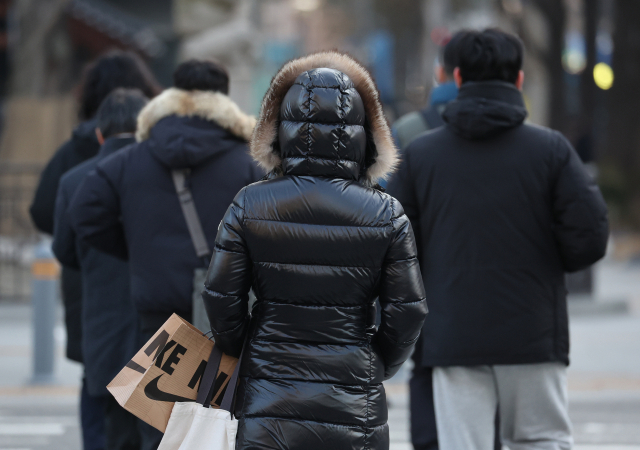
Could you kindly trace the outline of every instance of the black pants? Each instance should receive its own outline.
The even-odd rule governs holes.
[[[83,379],[80,401],[80,417],[82,434],[83,450],[106,450],[106,445],[105,414],[106,396],[93,396],[89,395],[85,379]]]
[[[410,393],[410,420],[411,438],[412,444],[415,450],[438,450],[438,445],[433,395],[432,376],[432,368],[428,367],[424,367],[414,366],[412,376],[409,383]]]
[[[84,381],[81,396],[81,415],[83,450],[140,450],[140,433],[138,429],[138,419],[119,405],[111,395],[99,396],[92,396],[88,394]]]
[[[414,450],[438,450],[438,444],[433,395],[432,367],[421,367],[419,364],[419,358],[414,357],[419,350],[418,345],[413,358],[415,364],[409,385],[410,389],[410,417],[411,439]],[[499,437],[499,418],[496,412],[495,437],[494,449],[499,450],[502,448]]]

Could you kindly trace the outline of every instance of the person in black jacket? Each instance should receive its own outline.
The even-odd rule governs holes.
[[[104,252],[129,261],[131,280],[131,295],[140,319],[141,347],[174,312],[191,321],[195,270],[205,265],[195,251],[172,178],[172,170],[187,169],[191,172],[187,179],[209,247],[213,248],[217,228],[228,206],[241,188],[260,179],[264,175],[250,159],[247,142],[255,125],[255,119],[243,113],[228,96],[228,76],[225,69],[216,62],[191,60],[181,64],[174,73],[174,86],[153,99],[138,116],[137,143],[100,162],[85,179],[70,207],[72,224],[79,237],[89,245]],[[159,444],[163,434],[146,424],[143,428],[144,450]]]
[[[572,442],[567,406],[566,367],[569,362],[569,337],[564,274],[589,266],[604,256],[608,237],[607,208],[595,183],[586,172],[576,152],[559,132],[524,123],[527,113],[521,92],[523,47],[519,38],[497,30],[469,31],[458,41],[458,66],[453,73],[460,88],[459,97],[444,110],[446,126],[417,138],[408,148],[399,171],[389,185],[390,193],[400,200],[416,231],[425,287],[431,310],[422,332],[421,364],[434,368],[434,393],[440,450],[490,450],[493,445],[493,418],[497,407],[500,413],[501,441],[511,449],[570,449]]]
[[[69,171],[62,177],[58,191],[55,214],[53,252],[63,266],[81,271],[83,284],[82,301],[82,355],[84,364],[86,393],[97,403],[103,403],[105,422],[106,450],[134,450],[140,447],[137,419],[118,405],[117,401],[108,393],[106,386],[130,360],[138,349],[138,329],[137,316],[130,295],[129,271],[127,263],[111,256],[88,247],[78,239],[69,221],[69,205],[82,180],[104,158],[135,142],[136,117],[148,100],[139,90],[129,90],[117,88],[103,101],[96,115],[98,141],[102,144],[97,156],[82,163]]]
[[[57,150],[42,172],[29,212],[37,230],[47,234],[54,234],[54,212],[59,182],[64,173],[79,164],[96,155],[100,147],[95,132],[96,124],[95,115],[101,103],[112,90],[118,87],[135,88],[140,89],[147,97],[152,97],[160,91],[159,86],[142,60],[135,53],[116,51],[112,51],[102,56],[86,68],[80,91],[80,105],[79,116],[82,121],[75,129],[71,138]],[[82,331],[81,327],[82,283],[80,272],[75,269],[63,266],[61,274],[62,293],[67,337],[66,356],[73,361],[82,362]],[[93,405],[89,396],[83,395],[81,401],[83,407],[82,422],[83,434],[87,436],[84,450],[100,450],[104,448],[104,435],[100,430],[103,422],[100,404]]]
[[[54,212],[59,179],[71,168],[96,155],[100,147],[95,132],[96,124],[95,115],[100,104],[112,90],[118,87],[139,88],[146,96],[153,97],[159,90],[157,83],[139,57],[132,53],[117,51],[113,51],[99,58],[86,69],[81,88],[80,109],[79,116],[82,121],[75,129],[70,140],[64,143],[55,153],[42,173],[29,211],[36,228],[41,232],[52,235],[54,227]],[[67,357],[73,361],[82,362],[81,339],[81,280],[79,272],[70,268],[62,268],[62,287],[65,310],[65,319],[67,334]]]
[[[345,54],[326,51],[289,62],[276,74],[264,99],[251,144],[252,154],[270,174],[269,179],[246,187],[235,197],[219,228],[203,295],[217,346],[226,353],[238,356],[246,339],[236,406],[239,424],[236,448],[246,450],[389,449],[387,409],[382,381],[394,376],[411,352],[426,314],[426,303],[411,225],[397,200],[371,186],[394,167],[397,153],[379,100],[377,88],[366,69]],[[377,296],[382,306],[382,323],[375,331],[375,303]],[[252,287],[257,299],[249,323],[248,294]]]

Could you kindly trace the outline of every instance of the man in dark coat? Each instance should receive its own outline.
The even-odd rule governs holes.
[[[122,259],[128,259],[131,276],[131,297],[139,314],[142,339],[140,347],[174,312],[191,321],[194,271],[206,264],[196,253],[172,178],[172,170],[189,169],[187,181],[209,248],[213,248],[218,225],[230,203],[241,188],[260,179],[263,174],[251,160],[247,145],[256,120],[244,114],[228,96],[228,76],[223,67],[213,61],[189,61],[180,65],[174,74],[174,87],[163,92],[145,107],[138,118],[137,143],[100,162],[86,178],[71,206],[72,222],[77,233],[87,244]],[[148,425],[143,427],[144,450],[158,445],[162,434]]]
[[[401,202],[416,231],[425,287],[431,310],[423,328],[421,360],[426,367],[434,367],[434,393],[440,450],[487,450],[493,447],[493,419],[497,406],[500,410],[502,443],[510,448],[570,449],[573,442],[567,410],[566,366],[569,362],[569,337],[564,274],[592,265],[604,255],[608,236],[607,210],[601,194],[568,141],[559,132],[523,123],[527,114],[521,92],[523,47],[518,38],[498,30],[468,31],[457,42],[458,66],[453,74],[461,90],[456,101],[449,104],[443,116],[447,125],[417,138],[406,150],[400,169],[388,188]]]
[[[105,423],[106,449],[110,450],[139,449],[140,441],[136,417],[122,408],[105,388],[136,352],[139,339],[137,317],[130,295],[129,271],[127,263],[114,257],[90,248],[78,239],[69,221],[69,205],[82,180],[104,158],[135,142],[136,117],[148,99],[138,90],[115,89],[102,103],[97,114],[97,136],[102,145],[97,156],[77,166],[65,174],[61,179],[56,203],[53,249],[56,256],[63,266],[81,270],[83,283],[82,301],[82,348],[85,373],[85,387],[88,395],[102,403],[105,411]]]

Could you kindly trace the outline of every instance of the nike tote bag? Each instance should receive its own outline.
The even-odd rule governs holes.
[[[214,345],[199,387],[196,402],[176,402],[171,413],[164,436],[157,450],[234,450],[235,446],[238,422],[234,417],[232,411],[242,354],[227,385],[221,404],[220,409],[215,409],[210,406],[212,397],[215,391],[214,384],[222,356],[221,351]]]

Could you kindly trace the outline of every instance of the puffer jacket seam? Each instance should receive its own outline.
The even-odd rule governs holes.
[[[426,301],[426,298],[424,298],[417,300],[408,302],[396,301],[388,301],[387,303],[393,304],[396,305],[408,305],[420,303]]]
[[[205,286],[203,293],[204,292],[205,292],[209,295],[217,297],[241,297],[240,295],[228,293],[223,293],[216,291],[210,289]]]
[[[311,130],[312,122],[310,121],[311,109],[312,100],[313,96],[313,92],[312,87],[308,86],[306,87],[308,98],[308,106],[306,118],[307,120],[307,126],[306,147],[307,147],[305,156],[305,160],[309,163],[311,151],[312,142],[311,135]]]
[[[351,127],[357,127],[364,128],[364,126],[363,125],[355,124],[349,124],[342,122],[313,122],[313,124],[317,125],[321,125],[338,126],[343,125]],[[295,120],[287,119],[286,122],[291,123],[310,123],[310,122],[303,120]]]
[[[338,346],[345,347],[349,346],[361,348],[365,348],[368,343],[366,339],[357,342],[349,343],[344,344],[344,343],[319,342],[311,341],[298,340],[294,341],[283,341],[273,340],[260,338],[256,338],[251,342],[259,342],[279,344],[295,344],[313,346]]]
[[[302,225],[310,227],[320,227],[325,228],[330,227],[353,228],[357,229],[358,228],[386,229],[390,226],[388,225],[344,225],[316,224],[296,222],[276,220],[272,219],[250,218],[248,217],[243,219],[243,223],[246,221],[254,221],[269,222],[283,224]]]
[[[345,115],[344,106],[345,96],[343,91],[339,87],[338,90],[340,93],[340,105],[339,107],[341,122],[338,126],[339,126],[338,142],[338,151],[339,151],[345,132]],[[338,167],[341,160],[336,160],[333,170],[335,176],[338,172]],[[344,81],[343,74],[340,75],[342,81]]]
[[[301,419],[299,418],[285,417],[269,415],[249,414],[244,414],[242,418],[255,419],[270,419],[291,421],[298,422],[307,422],[337,426],[356,428],[363,429],[365,430],[369,428],[363,425],[343,423],[339,422],[329,422],[322,420]],[[374,427],[381,427],[387,424],[382,424],[380,425],[374,425]]]
[[[369,409],[370,405],[370,393],[371,389],[369,384],[366,391],[366,404],[365,425],[364,430],[365,434],[364,439],[364,449],[370,449],[368,440],[369,432],[369,427],[370,413]],[[370,343],[368,347],[369,353],[368,357],[369,369],[369,378],[368,383],[371,383],[372,379],[372,353],[373,349]]]
[[[273,304],[276,305],[281,305],[302,307],[317,308],[349,308],[353,309],[358,308],[362,308],[362,304],[354,305],[341,305],[329,304],[315,305],[296,303],[283,302],[279,302],[271,300],[261,299],[260,302]]]
[[[223,335],[232,332],[245,325],[245,322],[244,321],[232,328],[224,331],[220,331],[216,330],[212,327],[212,330],[218,335]]]
[[[418,336],[412,339],[402,342],[396,342],[396,345],[404,346],[406,345],[410,345],[414,343],[419,339],[420,335],[418,335]]]
[[[409,258],[393,260],[387,260],[387,263],[392,264],[390,263],[408,262],[410,261],[417,260],[417,256],[415,255]]]
[[[246,255],[246,253],[232,250],[226,248],[216,243],[214,247],[217,250],[228,253],[238,254],[242,255]]]
[[[253,261],[254,264],[264,264],[285,265],[308,266],[330,267],[341,268],[350,268],[371,269],[378,270],[377,266],[367,266],[345,265],[323,264],[312,263],[294,262],[286,262],[264,261]]]
[[[271,377],[253,377],[249,376],[248,378],[254,380],[276,381],[277,382],[281,381],[296,382],[310,383],[323,384],[331,384],[332,386],[345,387],[362,387],[364,392],[365,388],[372,387],[383,386],[382,382],[378,383],[368,384],[358,384],[340,383],[329,381],[324,381],[304,379],[275,378]]]
[[[350,159],[342,158],[332,158],[320,156],[310,156],[306,157],[296,156],[288,156],[287,159],[292,160],[292,159],[315,160],[332,161],[343,162],[347,162],[355,164],[358,164],[358,162]],[[335,177],[335,175],[332,177],[328,177],[331,178]]]

